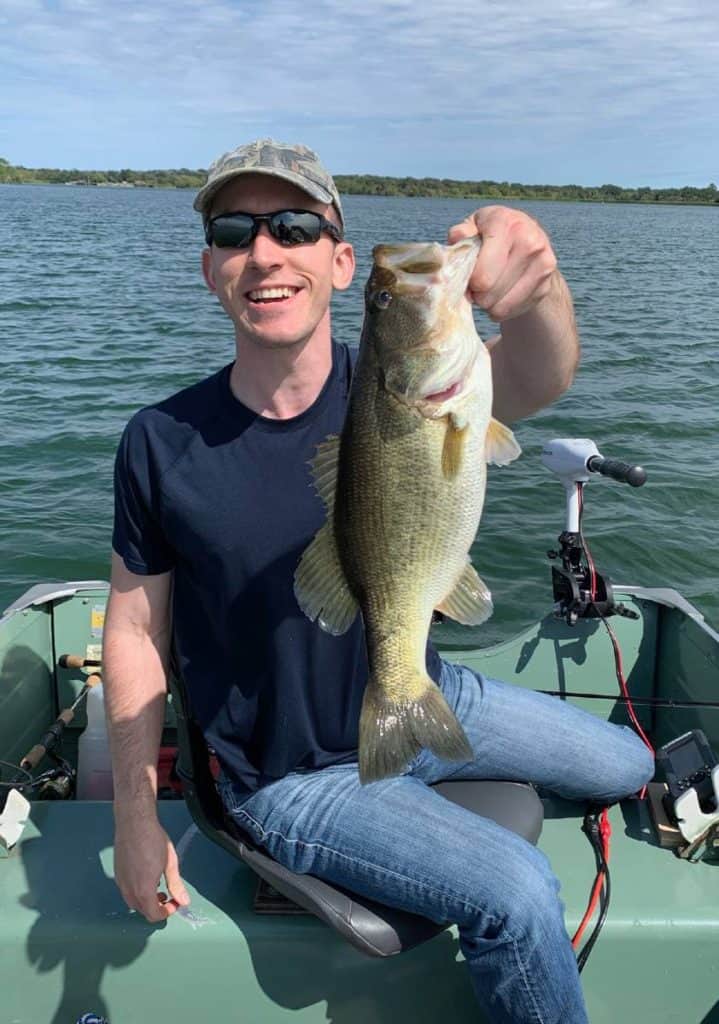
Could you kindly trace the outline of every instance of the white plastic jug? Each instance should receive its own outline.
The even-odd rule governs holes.
[[[78,741],[78,761],[76,787],[76,795],[78,800],[113,800],[113,784],[110,751],[105,717],[103,689],[101,684],[97,684],[88,691],[86,699],[87,726]]]

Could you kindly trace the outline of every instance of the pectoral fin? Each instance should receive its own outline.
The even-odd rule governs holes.
[[[491,616],[493,609],[491,593],[472,565],[468,561],[450,594],[437,607],[438,611],[464,625],[479,625]]]
[[[299,606],[311,621],[317,621],[323,630],[333,635],[340,635],[347,631],[356,617],[358,605],[350,591],[340,562],[330,518],[321,528],[303,554],[294,577],[294,590]]]
[[[454,479],[460,471],[464,450],[467,431],[467,425],[459,429],[455,424],[452,416],[448,416],[445,436],[442,453],[442,471],[445,479]]]
[[[498,465],[505,465],[517,458],[521,453],[521,449],[512,431],[497,420],[492,418],[489,423],[485,443],[485,457],[487,462]]]

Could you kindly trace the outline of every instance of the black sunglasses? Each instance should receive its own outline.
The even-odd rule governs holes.
[[[336,241],[341,241],[343,236],[339,228],[322,215],[306,210],[282,210],[273,213],[256,215],[243,212],[221,214],[211,219],[206,225],[205,236],[208,245],[214,244],[221,248],[229,247],[241,249],[248,248],[256,237],[262,223],[266,223],[272,237],[285,246],[294,246],[317,242],[323,229]]]

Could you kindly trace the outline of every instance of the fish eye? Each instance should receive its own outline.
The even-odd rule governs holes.
[[[391,303],[393,296],[388,290],[380,290],[374,294],[373,301],[375,306],[380,309],[386,309]]]

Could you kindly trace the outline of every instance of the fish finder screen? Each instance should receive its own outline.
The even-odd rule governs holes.
[[[703,768],[704,763],[700,752],[694,741],[680,746],[671,751],[672,766],[676,774],[680,778],[687,778],[695,772]]]

